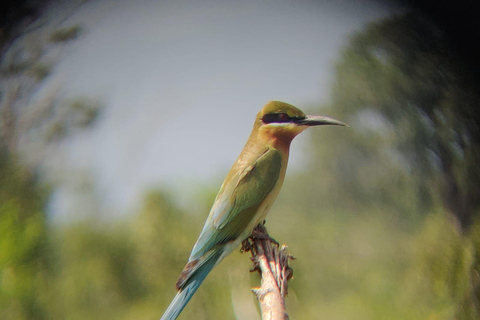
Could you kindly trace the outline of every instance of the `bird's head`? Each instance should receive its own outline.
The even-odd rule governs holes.
[[[257,129],[259,134],[269,139],[279,140],[289,144],[294,137],[308,128],[312,126],[329,125],[348,126],[347,124],[329,117],[321,116],[307,115],[299,109],[292,105],[279,101],[269,101],[262,109],[257,116],[254,128]]]

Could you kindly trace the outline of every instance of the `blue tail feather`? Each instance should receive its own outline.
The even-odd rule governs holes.
[[[175,320],[190,300],[208,274],[216,264],[219,259],[221,255],[221,252],[217,252],[208,257],[207,259],[195,272],[186,282],[186,283],[178,292],[172,301],[160,320]]]

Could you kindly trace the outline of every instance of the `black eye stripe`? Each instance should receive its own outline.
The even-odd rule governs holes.
[[[290,122],[293,120],[285,113],[277,113],[275,114],[267,114],[263,116],[262,121],[265,123],[279,123]]]
[[[288,115],[289,114],[283,113],[270,113],[272,114],[267,114],[262,117],[262,121],[267,124],[270,123],[279,123],[294,122],[298,120],[300,120],[303,118],[293,118]]]

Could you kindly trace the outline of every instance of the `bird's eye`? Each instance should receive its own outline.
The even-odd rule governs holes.
[[[262,121],[265,123],[280,123],[289,122],[293,119],[285,113],[275,113],[273,114],[267,114],[263,116]]]

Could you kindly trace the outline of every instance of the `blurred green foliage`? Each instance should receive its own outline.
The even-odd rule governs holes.
[[[35,188],[35,179],[8,156],[4,149],[0,147],[0,319],[43,319],[47,318],[46,298],[43,293],[49,282],[50,268],[50,255],[48,243],[48,231],[45,214],[43,210],[45,194]]]
[[[298,259],[291,262],[295,275],[290,284],[287,309],[292,319],[478,319],[479,276],[480,230],[478,195],[478,122],[473,113],[479,100],[454,57],[441,42],[441,34],[416,16],[405,15],[370,25],[367,29],[353,37],[337,63],[331,103],[319,111],[348,122],[352,128],[327,127],[313,130],[309,146],[310,164],[306,171],[287,175],[284,187],[267,223],[270,233],[279,241],[288,243],[291,253]],[[123,221],[93,219],[73,222],[69,225],[48,225],[43,209],[47,193],[38,187],[33,175],[19,165],[17,159],[4,151],[0,158],[0,319],[158,319],[175,294],[174,284],[202,227],[209,208],[203,206],[184,212],[166,192],[153,191],[145,196],[142,210]],[[181,315],[179,319],[255,319],[255,302],[249,288],[258,284],[258,275],[247,273],[251,265],[248,254],[233,253],[210,275]],[[212,190],[199,190],[200,194],[211,200]]]

